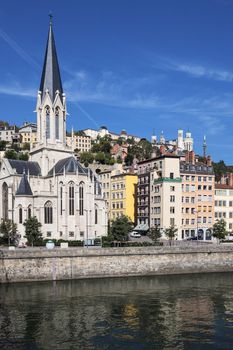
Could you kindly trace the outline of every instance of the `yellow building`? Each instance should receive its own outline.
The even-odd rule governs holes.
[[[75,135],[71,136],[66,136],[66,139],[67,145],[71,147],[75,150],[76,149],[80,151],[78,152],[88,152],[90,151],[92,146],[91,143],[91,139],[90,137],[85,135],[86,136],[78,135]]]
[[[110,218],[115,219],[120,216],[125,215],[129,217],[135,224],[136,220],[136,187],[138,179],[137,175],[133,174],[125,173],[123,174],[115,175],[111,177],[111,201]]]
[[[29,143],[33,144],[37,142],[37,128],[36,124],[32,123],[24,123],[24,126],[19,129],[19,132],[21,140],[21,144]]]

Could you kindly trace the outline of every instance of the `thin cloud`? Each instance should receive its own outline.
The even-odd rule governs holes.
[[[198,65],[186,64],[178,64],[174,66],[174,70],[180,72],[186,73],[192,76],[197,77],[201,77],[211,79],[218,81],[232,82],[233,80],[233,74],[230,72],[222,70],[215,70],[209,69],[203,66]]]
[[[182,62],[170,58],[152,54],[150,59],[154,68],[166,71],[171,71],[183,73],[193,77],[211,79],[211,80],[227,82],[233,82],[233,72],[228,71],[223,69],[214,69],[210,67],[206,67],[205,65],[201,65],[192,63]]]
[[[36,89],[30,88],[26,88],[22,87],[19,83],[15,82],[9,85],[0,85],[0,94],[16,96],[21,97],[26,97],[35,98],[36,94]]]
[[[0,28],[0,36],[23,60],[37,70],[40,70],[41,69],[39,65],[24,49],[14,40],[4,31]]]
[[[206,116],[200,116],[199,119],[203,126],[207,131],[208,129],[208,134],[214,136],[214,135],[218,135],[225,131],[226,127],[221,121],[219,118],[211,116]]]

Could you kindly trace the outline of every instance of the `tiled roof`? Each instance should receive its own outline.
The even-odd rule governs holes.
[[[87,172],[85,168],[79,163],[75,157],[68,157],[57,162],[54,167],[50,170],[48,174],[49,176],[53,175],[54,171],[55,171],[56,176],[58,174],[63,174],[65,168],[65,173],[72,173],[87,174]]]
[[[33,194],[29,183],[27,177],[25,173],[24,173],[22,177],[18,188],[16,192],[16,195],[21,196],[32,196]]]
[[[221,184],[215,183],[215,189],[233,189],[233,186],[232,186],[225,184]]]
[[[18,160],[8,159],[9,162],[12,168],[15,169],[16,173],[21,175],[25,172],[26,174],[30,173],[28,174],[35,176],[41,175],[41,170],[39,165],[37,162],[27,161]]]

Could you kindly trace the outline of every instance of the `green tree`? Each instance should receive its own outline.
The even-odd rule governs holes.
[[[12,141],[11,148],[11,149],[16,150],[14,151],[19,152],[20,150],[20,148],[19,143],[13,142]]]
[[[80,153],[80,162],[83,163],[92,164],[94,160],[94,155],[90,152],[84,152]]]
[[[154,226],[156,227],[150,228],[148,236],[155,242],[157,242],[161,237],[162,236],[160,228],[158,226]]]
[[[165,236],[169,239],[169,245],[171,246],[172,239],[173,241],[176,236],[176,234],[178,230],[179,229],[175,228],[172,224],[170,227],[165,229],[164,232]]]
[[[0,151],[5,151],[7,143],[7,142],[3,140],[1,141],[0,142]]]
[[[140,146],[142,150],[142,155],[143,159],[149,159],[151,157],[152,151],[152,147],[151,143],[147,140],[145,139],[141,139],[138,144],[139,148]]]
[[[114,240],[121,241],[125,241],[128,239],[128,235],[130,231],[132,231],[134,225],[133,224],[129,217],[123,215],[123,216],[118,217],[114,220],[111,222],[110,233]]]
[[[122,162],[122,157],[119,155],[117,158],[117,163],[121,164]]]
[[[77,136],[87,136],[83,130],[77,130],[79,131],[74,131],[74,135]]]
[[[123,145],[121,144],[125,143],[125,138],[123,137],[119,137],[116,142],[118,145]]]
[[[97,162],[101,164],[105,164],[105,154],[102,152],[98,152],[95,156],[96,163]]]
[[[21,160],[28,161],[29,157],[28,153],[26,153],[20,152],[18,155],[18,159]]]
[[[133,164],[134,156],[132,153],[128,153],[127,156],[126,156],[124,161],[125,161],[126,166],[129,166]]]
[[[22,149],[23,150],[28,150],[29,152],[30,148],[30,144],[31,143],[27,142],[23,144]]]
[[[35,216],[32,217],[26,220],[25,221],[23,225],[25,226],[25,236],[24,236],[27,240],[28,243],[32,246],[36,243],[41,241],[42,240],[41,225],[41,224]]]
[[[0,121],[0,126],[3,127],[7,127],[8,128],[9,127],[9,123],[5,121],[1,120]]]
[[[227,234],[226,227],[226,221],[223,219],[219,220],[216,220],[218,221],[214,224],[212,229],[213,233],[213,237],[217,238],[218,242],[222,239],[226,239],[225,238]]]
[[[128,137],[126,141],[127,143],[132,145],[135,144],[135,139],[132,137],[129,138]]]
[[[93,143],[91,150],[91,152],[95,153],[102,152],[106,154],[107,153],[109,154],[111,150],[112,146],[111,145],[111,139],[107,134],[105,137],[101,138],[97,138],[97,142]]]
[[[213,163],[214,172],[215,174],[215,178],[216,182],[220,181],[221,178],[223,174],[224,174],[228,171],[227,166],[226,166],[224,161],[222,160],[221,160],[217,163]]]
[[[12,220],[8,219],[6,219],[2,221],[0,225],[0,232],[3,237],[4,240],[8,241],[8,245],[13,244],[15,244],[17,240],[18,236],[17,231],[17,224],[15,224]]]
[[[16,151],[11,149],[12,150],[9,150],[5,151],[5,156],[4,154],[5,158],[12,159],[17,159],[18,157],[17,153]]]

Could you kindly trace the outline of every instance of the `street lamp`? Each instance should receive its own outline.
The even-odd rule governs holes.
[[[198,210],[194,210],[194,213],[197,214],[196,216],[197,224],[196,222],[197,232],[197,245],[198,243]]]

